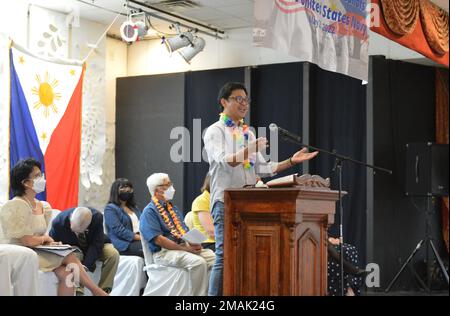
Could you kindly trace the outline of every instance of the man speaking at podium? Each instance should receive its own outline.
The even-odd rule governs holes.
[[[242,121],[249,110],[250,103],[245,86],[241,83],[230,82],[224,85],[221,89],[218,96],[218,102],[223,109],[219,120],[210,126],[205,133],[204,138],[205,148],[210,166],[209,171],[211,178],[211,204],[215,230],[216,248],[216,260],[211,273],[208,295],[213,296],[222,296],[223,273],[224,207],[224,190],[231,188],[241,188],[246,185],[256,185],[256,176],[263,177],[272,176],[279,172],[311,159],[316,156],[318,152],[308,153],[305,147],[283,162],[266,162],[260,152],[268,147],[268,140],[264,137],[257,138]]]

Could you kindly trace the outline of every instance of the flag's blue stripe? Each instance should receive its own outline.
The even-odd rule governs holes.
[[[10,171],[18,161],[22,159],[31,158],[38,160],[41,164],[41,169],[42,173],[45,173],[45,167],[43,154],[40,148],[38,139],[26,99],[14,66],[12,50],[10,53],[11,75],[11,96],[10,133]],[[45,191],[36,197],[40,200],[46,200],[46,196]]]

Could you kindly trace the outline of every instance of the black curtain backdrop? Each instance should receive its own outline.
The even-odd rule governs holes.
[[[257,137],[264,136],[269,140],[270,150],[275,149],[275,145],[272,140],[276,136],[270,135],[269,126],[272,122],[298,135],[302,135],[303,87],[303,63],[288,63],[286,64],[280,64],[260,66],[252,69],[251,76],[252,87],[251,90],[251,124],[258,132],[258,128],[265,128],[265,135],[257,135]],[[294,144],[278,139],[278,161],[285,160],[301,148]],[[303,171],[301,165],[291,169],[289,169],[277,175],[277,177]],[[265,157],[269,160],[269,155]],[[266,154],[270,154],[269,150]]]
[[[405,181],[406,143],[435,142],[435,72],[434,68],[376,57],[373,61],[374,103],[373,107],[374,137],[374,163],[393,170],[393,176],[377,174],[374,179],[374,261],[379,264],[381,273],[381,289],[386,288],[389,283],[416,246],[419,241],[424,237],[425,225],[426,197],[406,197],[405,192]],[[419,284],[410,269],[406,268],[392,290],[419,290]],[[436,247],[441,255],[445,254],[441,233],[440,213],[436,212],[432,218],[432,233]],[[423,277],[425,273],[425,246],[416,255],[411,264],[416,267],[418,273]],[[434,205],[436,211],[440,205]],[[438,284],[434,283],[435,290]]]
[[[135,191],[135,199],[141,211],[150,201],[150,196],[146,183],[147,177],[156,172],[164,172],[169,174],[177,191],[174,198],[176,205],[183,208],[183,164],[172,162],[170,153],[173,142],[170,138],[172,129],[183,125],[184,91],[184,74],[178,73],[176,74],[169,74],[120,78],[117,79],[116,108],[116,143],[115,147],[116,177],[128,178],[133,184]]]
[[[207,127],[218,120],[221,109],[217,101],[217,97],[220,89],[224,84],[230,81],[244,82],[245,78],[245,68],[229,68],[223,69],[191,72],[186,73],[185,82],[185,127],[190,131],[191,137],[190,141],[191,147],[191,161],[193,161],[194,154],[193,150],[199,150],[194,148],[194,137],[200,137],[194,134],[194,119],[201,119],[201,136]],[[202,185],[209,168],[208,162],[203,160],[199,162],[184,163],[184,203],[185,207],[184,212],[186,213],[190,211],[193,200],[201,193],[200,189]],[[201,149],[204,148],[203,140],[201,140]]]
[[[362,85],[361,81],[339,74],[326,71],[314,65],[311,65],[310,80],[311,116],[310,141],[311,145],[331,151],[335,150],[339,153],[361,161],[365,161],[366,143],[366,114],[365,110],[366,100],[366,87]],[[344,241],[357,247],[360,257],[360,266],[364,266],[366,249],[366,168],[348,162],[344,162],[342,176],[343,190],[349,193],[343,198],[344,218]],[[311,174],[317,174],[325,178],[330,177],[332,189],[338,190],[338,175],[332,171],[335,161],[330,155],[320,154],[317,158],[311,161],[310,170]],[[329,230],[330,236],[339,237],[339,203],[336,204],[335,224],[331,226]]]
[[[409,198],[404,195],[405,161],[405,147],[406,143],[435,141],[435,85],[433,68],[384,59],[377,57],[372,59],[373,111],[373,144],[366,144],[366,87],[358,80],[339,74],[325,71],[314,65],[310,67],[309,87],[310,103],[310,144],[366,162],[366,146],[373,146],[374,164],[394,171],[392,177],[379,172],[374,176],[374,190],[373,223],[369,223],[373,229],[373,261],[380,266],[381,286],[383,290],[423,236],[425,199],[419,197]],[[119,79],[117,84],[116,175],[127,177],[139,188],[136,193],[141,207],[147,202],[145,179],[151,172],[166,171],[183,184],[178,186],[178,203],[185,213],[189,211],[194,198],[200,194],[200,188],[208,169],[208,162],[168,163],[170,149],[175,140],[166,141],[172,127],[183,125],[190,131],[190,161],[194,159],[194,144],[208,126],[217,120],[221,109],[216,101],[219,90],[225,82],[251,80],[251,100],[250,125],[255,128],[268,126],[272,122],[301,136],[302,132],[303,94],[303,63],[290,63],[259,66],[246,73],[245,68],[219,69],[161,76],[147,76]],[[344,240],[358,247],[362,268],[366,262],[366,168],[346,161],[343,168],[343,189],[349,193],[344,197]],[[310,162],[310,173],[331,178],[332,189],[337,189],[337,175],[333,173],[334,159],[323,153]],[[394,289],[411,290],[417,288],[417,283],[410,271],[405,271]],[[297,150],[298,146],[279,139],[278,160],[286,159]],[[439,250],[443,249],[439,212],[433,218],[433,235]],[[338,226],[339,212],[338,207],[334,224],[329,231],[332,236],[339,236]],[[415,266],[423,266],[424,250],[412,261]],[[194,130],[193,119],[201,119],[200,133]],[[295,170],[291,169],[278,176],[303,171],[300,166]],[[270,138],[270,133],[266,128],[266,137]],[[201,141],[199,148],[204,149]]]

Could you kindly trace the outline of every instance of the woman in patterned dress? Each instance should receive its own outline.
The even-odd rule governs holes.
[[[344,243],[342,248],[344,252],[344,295],[349,296],[361,295],[360,288],[363,283],[363,275],[365,275],[365,270],[358,268],[358,253],[356,247],[350,244]],[[336,296],[340,295],[340,269],[339,260],[341,248],[339,239],[330,237],[328,249],[329,256],[328,265],[328,295],[332,296]]]
[[[15,244],[32,248],[38,254],[39,264],[39,269],[44,272],[53,271],[59,279],[58,290],[58,295],[63,296],[74,296],[75,290],[76,282],[65,282],[73,280],[79,274],[79,282],[90,290],[96,296],[108,295],[92,281],[83,267],[81,263],[73,253],[71,253],[64,257],[53,253],[34,248],[40,245],[55,245],[54,240],[46,234],[51,219],[52,209],[48,203],[37,200],[35,196],[45,190],[45,179],[41,172],[41,163],[34,159],[30,158],[18,162],[11,171],[11,187],[14,198],[6,203],[0,210],[0,221],[3,232],[2,238],[6,243]]]

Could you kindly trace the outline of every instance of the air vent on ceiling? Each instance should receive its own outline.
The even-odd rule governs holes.
[[[188,8],[199,7],[201,6],[197,1],[193,0],[152,0],[148,1],[144,1],[148,4],[162,8]]]

